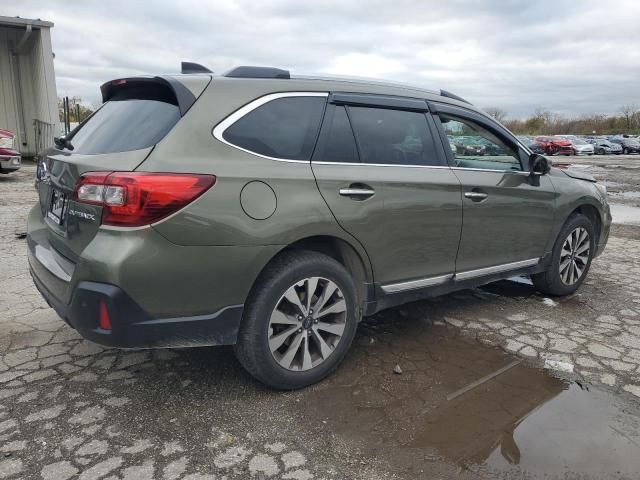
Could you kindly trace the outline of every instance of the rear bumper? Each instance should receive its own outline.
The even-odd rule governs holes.
[[[66,304],[50,292],[31,268],[30,271],[35,285],[47,302],[57,313],[64,320],[84,337],[94,342],[107,346],[123,348],[180,347],[235,344],[243,310],[243,305],[234,305],[223,308],[212,314],[187,317],[162,318],[158,319],[152,318],[121,289],[112,285],[94,282],[79,282],[73,292],[70,303]],[[99,329],[99,312],[101,301],[105,304],[112,328],[108,330]]]
[[[21,158],[19,154],[12,155],[8,155],[0,154],[0,171],[4,173],[4,172],[8,172],[18,170],[21,166]]]
[[[52,231],[43,216],[40,206],[36,205],[30,212],[27,223],[27,256],[31,273],[40,292],[61,317],[83,336],[101,344],[125,348],[168,347],[223,345],[235,343],[244,303],[255,280],[264,266],[282,247],[277,245],[259,246],[184,246],[173,244],[152,228],[121,231],[100,228],[88,244],[83,245],[79,230],[84,224],[68,229],[65,238]],[[104,301],[111,321],[112,331],[98,330],[100,301]],[[83,250],[75,257],[72,248],[79,244]]]

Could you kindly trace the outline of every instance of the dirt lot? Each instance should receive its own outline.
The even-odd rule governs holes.
[[[82,339],[49,309],[34,288],[28,275],[24,240],[15,235],[23,231],[26,214],[35,199],[32,164],[9,176],[0,176],[0,479],[180,479],[184,480],[266,478],[307,480],[312,479],[453,478],[637,479],[640,473],[640,194],[640,157],[553,158],[589,172],[608,184],[616,224],[606,252],[593,263],[589,279],[576,295],[559,300],[538,295],[526,279],[518,278],[383,312],[361,324],[353,349],[342,368],[329,379],[302,392],[278,393],[265,389],[245,374],[228,348],[126,352],[104,349]]]

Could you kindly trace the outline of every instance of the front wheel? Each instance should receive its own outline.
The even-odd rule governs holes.
[[[562,229],[555,243],[550,264],[547,271],[532,275],[533,284],[540,292],[557,296],[564,296],[574,293],[583,282],[589,270],[595,249],[595,237],[593,225],[589,219],[583,215],[579,214],[570,218]]]
[[[235,351],[237,358],[247,371],[260,381],[276,389],[297,389],[316,383],[334,370],[344,358],[354,338],[359,317],[357,297],[353,281],[344,267],[331,257],[310,251],[291,251],[282,255],[266,268],[252,289],[246,305]]]

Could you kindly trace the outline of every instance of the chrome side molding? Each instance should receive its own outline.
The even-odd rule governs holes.
[[[457,281],[461,281],[489,275],[533,266],[538,264],[540,260],[539,258],[530,259],[488,267],[451,274],[444,275],[384,285],[380,286],[383,292],[389,294],[415,289],[440,285],[452,280]]]
[[[454,280],[460,281],[502,272],[524,268],[538,264],[540,259],[537,258],[514,262],[472,270],[461,272],[455,274]]]
[[[381,287],[384,293],[395,293],[408,290],[438,285],[445,283],[453,278],[454,274],[441,275],[443,276],[432,277],[410,281],[384,285]]]

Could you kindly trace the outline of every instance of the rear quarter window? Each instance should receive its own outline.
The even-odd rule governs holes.
[[[175,99],[168,95],[163,95],[157,92],[148,92],[152,95],[141,92],[134,96],[131,92],[124,91],[117,94],[92,115],[70,138],[75,153],[84,154],[103,154],[137,150],[151,147],[163,139],[166,135],[180,119],[180,112]]]
[[[314,148],[326,102],[326,97],[309,96],[276,98],[252,110],[227,128],[223,133],[223,139],[233,145],[245,150],[265,156],[284,159],[309,160]]]

